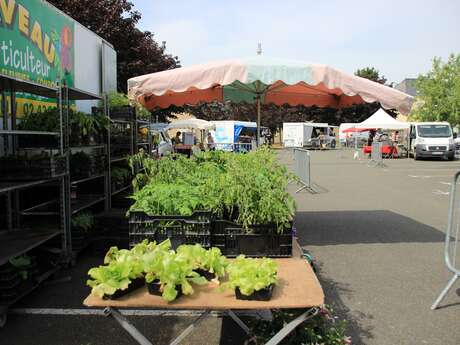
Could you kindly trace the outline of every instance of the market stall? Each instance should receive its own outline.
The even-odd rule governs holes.
[[[201,143],[204,149],[205,139],[206,133],[211,130],[215,130],[216,126],[212,123],[204,120],[198,119],[188,119],[184,120],[179,120],[171,122],[165,129],[165,131],[169,131],[174,130],[175,134],[180,133],[182,138],[176,137],[172,139],[180,142],[174,142],[174,149],[176,152],[185,154],[190,156],[193,147],[199,143]],[[178,130],[187,130],[186,132],[182,133]],[[196,131],[198,134],[199,140],[198,140]]]
[[[380,109],[377,111],[367,119],[362,122],[357,124],[350,128],[344,131],[353,131],[357,132],[364,131],[370,131],[379,129],[386,130],[402,131],[407,130],[411,127],[408,123],[402,122],[397,120],[392,117],[382,109]],[[389,140],[381,140],[383,145],[380,145],[380,150],[383,156],[394,158],[401,156],[399,151],[398,153],[398,147],[397,143],[392,141],[388,139]],[[372,151],[372,147],[369,145],[365,145],[363,148],[363,154],[370,154]]]

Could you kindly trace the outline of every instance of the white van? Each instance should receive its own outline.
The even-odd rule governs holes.
[[[440,157],[452,160],[455,156],[455,147],[452,129],[448,122],[418,122],[414,123],[411,123],[410,132],[410,153],[414,158],[416,160],[420,158],[431,157]]]

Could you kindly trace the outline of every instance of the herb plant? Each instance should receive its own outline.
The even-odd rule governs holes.
[[[92,214],[88,212],[81,212],[76,215],[72,216],[71,222],[72,228],[78,228],[86,232],[90,230],[93,227],[94,223],[94,218]]]
[[[243,255],[240,255],[228,265],[227,269],[229,281],[222,284],[221,289],[222,290],[230,288],[234,290],[238,287],[242,294],[248,296],[252,294],[256,291],[258,291],[277,283],[277,265],[274,260],[266,258],[254,259],[256,258],[247,258]]]

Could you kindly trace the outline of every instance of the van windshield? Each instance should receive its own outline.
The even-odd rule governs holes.
[[[446,138],[452,136],[451,130],[450,126],[446,125],[418,125],[417,127],[418,131],[418,135],[421,137],[440,138]]]

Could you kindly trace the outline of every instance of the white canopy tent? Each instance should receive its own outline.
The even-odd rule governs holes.
[[[400,130],[409,129],[410,125],[409,123],[403,122],[397,120],[392,117],[381,108],[367,119],[362,122],[355,125],[354,128],[374,128],[379,129]]]
[[[212,123],[211,122],[200,119],[187,119],[185,120],[181,120],[175,121],[169,124],[166,128],[166,130],[175,129],[189,129],[210,130],[215,130],[216,126]]]

